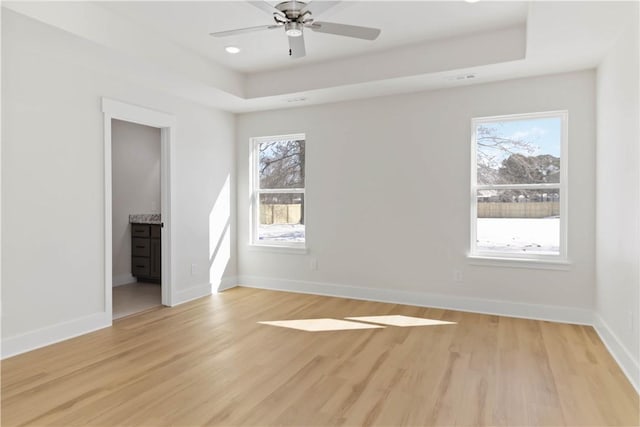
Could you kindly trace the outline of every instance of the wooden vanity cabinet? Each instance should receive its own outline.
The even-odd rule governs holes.
[[[140,281],[156,283],[161,283],[161,224],[137,224],[135,223],[131,225],[131,264],[132,274]]]

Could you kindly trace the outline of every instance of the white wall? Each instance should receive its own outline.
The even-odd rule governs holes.
[[[161,205],[160,166],[161,138],[160,129],[113,119],[112,124],[112,197],[113,201],[112,210],[112,261],[113,281],[115,286],[127,283],[131,280],[131,239],[129,219],[129,214],[159,214]]]
[[[640,169],[640,109],[639,104],[640,90],[638,6],[635,2],[635,22],[627,28],[598,69],[597,76],[598,124],[597,163],[596,245],[597,279],[596,310],[600,318],[600,334],[609,341],[609,346],[621,365],[634,380],[636,388],[640,389]]]
[[[515,311],[521,315],[544,316],[549,310],[530,311],[521,304],[545,305],[578,309],[551,311],[569,320],[588,321],[594,299],[595,72],[585,71],[573,73],[327,105],[240,115],[237,120],[238,220],[238,255],[243,284],[332,293],[366,296],[399,300],[418,299],[425,304],[452,302],[434,295],[468,299],[474,298],[519,304]],[[472,117],[558,110],[569,110],[569,236],[568,247],[571,264],[568,271],[493,267],[472,265],[466,258],[469,242],[470,122]],[[307,134],[307,236],[310,252],[306,255],[249,250],[249,176],[249,137],[299,132]],[[454,283],[454,269],[463,272],[463,283]],[[318,271],[310,270],[310,258],[318,258]],[[489,311],[499,304],[475,304]],[[358,288],[333,288],[331,284]],[[397,298],[398,292],[408,292]]]
[[[215,263],[228,277],[236,274],[234,239],[233,199],[220,204],[227,207],[210,223],[212,211],[220,194],[229,199],[234,195],[234,120],[231,114],[199,106],[165,95],[159,90],[141,86],[92,68],[93,60],[104,48],[3,9],[2,20],[2,233],[2,309],[3,355],[76,333],[86,332],[88,326],[83,319],[92,319],[94,327],[103,326],[104,302],[104,162],[102,96],[174,114],[177,122],[172,161],[173,197],[173,257],[177,302],[210,293],[210,229],[220,221],[220,229],[230,229],[231,237],[223,253],[229,258]],[[196,264],[196,274],[191,275],[191,264]]]

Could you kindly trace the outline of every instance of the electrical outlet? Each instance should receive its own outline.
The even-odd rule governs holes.
[[[194,276],[197,274],[197,264],[193,263],[192,265],[191,263],[191,275]]]
[[[318,265],[317,258],[313,257],[312,257],[309,262],[309,268],[314,271],[318,269]]]
[[[459,283],[463,282],[463,276],[462,271],[456,269],[456,270],[453,271],[453,281],[457,283]]]

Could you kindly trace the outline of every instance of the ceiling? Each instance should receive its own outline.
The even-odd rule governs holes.
[[[283,30],[264,31],[219,39],[208,35],[212,32],[272,24],[274,19],[268,14],[244,1],[198,1],[194,2],[150,1],[129,2],[115,1],[98,3],[149,31],[169,38],[179,44],[233,70],[249,73],[281,68],[286,68],[391,49],[395,47],[522,24],[526,21],[528,6],[527,2],[485,2],[469,3],[462,1],[343,1],[314,18],[318,20],[379,28],[383,31],[377,40],[369,41],[305,31],[307,54],[306,58],[294,59],[288,58],[288,42]],[[225,52],[224,47],[230,45],[238,46],[242,51],[238,54],[232,55]],[[311,0],[312,4],[323,0]],[[269,1],[272,6],[277,1]]]
[[[2,1],[2,7],[32,19],[33,25],[23,24],[25,37],[44,31],[35,21],[47,23],[48,35],[33,38],[33,50],[43,50],[43,44],[57,44],[75,62],[190,101],[236,113],[292,107],[444,88],[596,68],[627,24],[637,21],[631,1],[538,1],[522,2],[481,0],[475,4],[462,1],[343,1],[319,16],[319,20],[380,28],[382,32],[376,41],[366,41],[312,32],[305,33],[307,56],[301,59],[289,59],[287,37],[279,30],[248,34],[220,40],[208,35],[212,32],[268,24],[272,18],[266,13],[242,0],[226,1],[165,2],[161,1],[59,2]],[[238,55],[227,54],[223,48],[232,43],[243,49]]]

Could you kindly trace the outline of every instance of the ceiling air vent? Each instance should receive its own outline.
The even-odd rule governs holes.
[[[462,74],[454,76],[448,76],[445,80],[452,81],[459,81],[468,80],[476,78],[476,75],[472,73],[468,73],[466,74]]]

